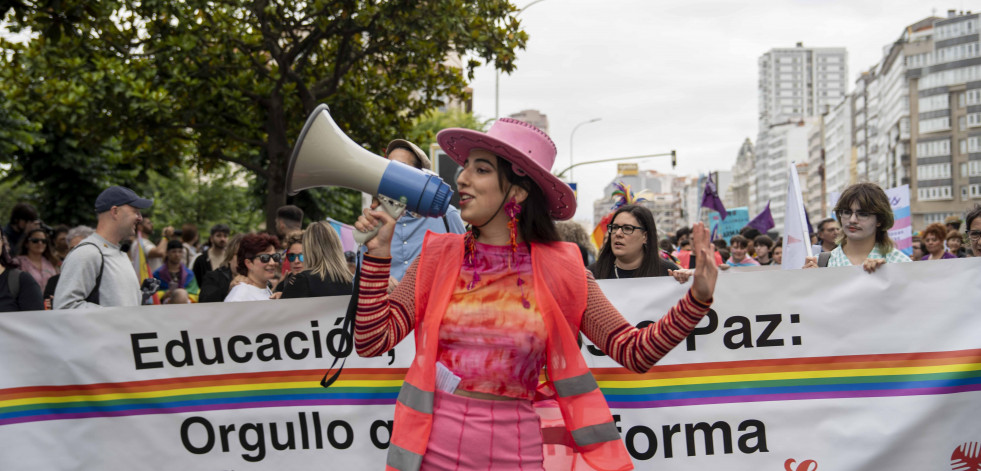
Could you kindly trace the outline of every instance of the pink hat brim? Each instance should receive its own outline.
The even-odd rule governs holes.
[[[441,148],[457,163],[462,166],[473,149],[484,149],[510,162],[519,175],[527,175],[541,188],[547,200],[550,216],[556,220],[568,220],[574,216],[577,205],[574,192],[570,186],[552,174],[538,163],[508,143],[478,131],[461,128],[448,128],[437,133],[437,141]]]

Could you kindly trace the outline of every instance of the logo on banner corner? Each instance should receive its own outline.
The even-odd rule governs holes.
[[[784,471],[817,471],[818,467],[818,463],[814,460],[810,459],[802,461],[795,467],[793,466],[796,464],[796,460],[791,458],[786,460],[784,464]]]
[[[950,459],[951,471],[981,471],[981,442],[967,442],[957,447],[953,452]]]

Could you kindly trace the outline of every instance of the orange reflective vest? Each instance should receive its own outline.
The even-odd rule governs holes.
[[[633,470],[632,463],[618,432],[606,402],[580,351],[576,336],[586,306],[587,284],[579,250],[574,244],[552,243],[531,245],[533,284],[536,302],[544,318],[547,334],[546,365],[549,384],[554,390],[563,418],[577,450],[590,466],[598,470]],[[427,233],[415,278],[415,331],[416,355],[407,373],[396,403],[394,423],[385,470],[409,471],[420,469],[432,428],[439,327],[459,276],[464,254],[463,235],[441,234]]]

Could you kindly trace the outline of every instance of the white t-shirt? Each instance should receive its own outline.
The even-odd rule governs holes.
[[[273,293],[267,288],[261,288],[245,283],[241,283],[232,288],[224,300],[224,302],[258,301],[265,300],[269,300]]]
[[[145,238],[141,238],[142,246],[143,244],[144,253],[147,254],[147,263],[149,270],[151,274],[157,270],[163,263],[163,257],[149,257],[149,252],[157,247],[151,240]]]

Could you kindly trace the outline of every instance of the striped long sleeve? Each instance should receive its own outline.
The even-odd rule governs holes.
[[[418,260],[414,261],[397,287],[391,294],[386,293],[389,283],[391,259],[364,255],[359,286],[360,290],[355,326],[355,344],[358,354],[363,357],[379,356],[394,347],[413,329],[415,316],[414,296],[416,271]]]
[[[687,337],[701,319],[709,310],[711,302],[703,303],[696,299],[691,290],[658,321],[640,329],[630,325],[604,295],[592,275],[588,273],[588,287],[587,308],[582,321],[582,332],[601,350],[629,370],[640,373],[646,372],[675,346]]]

